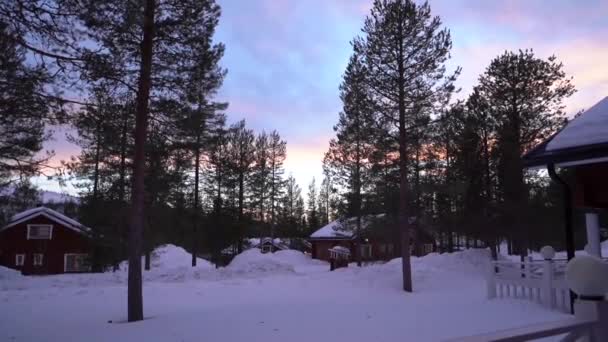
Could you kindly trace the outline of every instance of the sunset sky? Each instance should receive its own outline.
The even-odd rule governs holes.
[[[365,17],[371,8],[372,0],[218,0],[223,12],[215,39],[226,44],[226,53],[222,62],[228,73],[218,99],[230,103],[227,115],[230,123],[244,118],[256,132],[276,130],[287,140],[288,152],[286,174],[292,173],[304,190],[314,175],[320,182],[322,157],[328,146],[341,104],[338,95],[338,87],[351,51],[350,42],[360,31]],[[568,112],[572,113],[591,106],[608,95],[608,0],[565,1],[561,0],[496,1],[478,0],[436,0],[430,2],[433,13],[440,16],[452,35],[453,47],[450,68],[462,66],[462,73],[457,83],[462,89],[458,97],[466,97],[480,74],[494,57],[506,50],[533,48],[537,55],[545,57],[555,54],[564,64],[565,71],[573,78],[578,92],[567,101]],[[78,153],[77,148],[65,142],[64,133],[58,129],[53,140],[44,147],[56,151],[56,163]],[[40,178],[35,182],[45,189],[74,191],[60,188],[57,182]]]

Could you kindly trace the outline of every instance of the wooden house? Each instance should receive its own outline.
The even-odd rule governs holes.
[[[599,213],[604,212],[608,209],[608,182],[605,178],[608,174],[608,97],[605,98],[571,121],[558,132],[526,153],[523,157],[524,166],[529,169],[537,169],[546,168],[552,180],[561,185],[564,199],[564,233],[568,259],[574,258],[575,250],[573,223],[574,207],[585,210],[587,237],[587,249],[590,254],[601,257],[601,234],[599,220]],[[574,175],[574,182],[569,182],[556,172],[557,168],[570,170]]]
[[[76,272],[85,272],[90,270],[89,255],[91,248],[91,243],[89,235],[90,229],[76,221],[54,210],[44,207],[38,207],[14,215],[4,227],[0,228],[0,265],[18,270],[27,275],[32,274],[54,274]]]
[[[353,261],[356,257],[356,245],[359,244],[361,259],[366,261],[389,260],[400,256],[399,238],[393,238],[393,234],[375,234],[375,230],[381,229],[374,227],[377,225],[390,228],[390,223],[384,219],[384,215],[377,215],[375,216],[367,216],[362,218],[362,232],[359,234],[355,234],[355,230],[356,222],[354,218],[336,220],[319,229],[312,234],[309,239],[312,245],[312,258],[321,260],[330,261],[331,257],[331,249],[337,246],[341,246],[347,248],[351,251],[350,256]],[[419,230],[412,230],[412,234],[418,231],[419,237],[419,243],[416,247],[410,246],[412,255],[424,255],[435,251],[436,247],[434,239],[431,235]]]

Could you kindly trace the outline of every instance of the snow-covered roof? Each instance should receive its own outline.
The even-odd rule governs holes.
[[[313,233],[310,237],[313,238],[340,238],[349,239],[353,237],[353,233],[352,229],[347,229],[342,221],[336,220],[324,226]]]
[[[352,217],[347,219],[338,219],[322,227],[309,236],[312,239],[351,239],[355,236],[354,231],[356,224],[356,217]],[[384,214],[379,214],[375,215],[367,215],[361,217],[361,224],[364,229],[368,227],[374,220],[381,219],[387,215]],[[410,217],[409,221],[411,225],[415,221],[415,217]]]
[[[279,238],[276,238],[272,239],[268,237],[264,238],[262,238],[258,243],[253,245],[252,248],[259,248],[261,245],[266,244],[271,244],[275,247],[281,249],[289,249],[288,245]]]
[[[3,230],[11,227],[38,216],[44,216],[53,221],[61,224],[71,229],[80,233],[86,233],[90,231],[90,228],[86,227],[75,220],[68,217],[56,211],[46,207],[38,207],[36,208],[28,209],[11,217],[11,218],[8,224],[2,228],[0,230]]]
[[[608,143],[608,96],[590,108],[581,115],[568,123],[565,128],[560,131],[548,144],[546,148],[547,151],[552,151],[589,145],[604,143]]]
[[[339,254],[350,254],[350,250],[346,247],[342,246],[335,246],[329,249],[329,251],[331,251],[335,252]]]

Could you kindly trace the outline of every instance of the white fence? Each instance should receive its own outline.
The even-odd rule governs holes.
[[[533,260],[529,258],[523,262],[503,261],[492,261],[487,272],[487,295],[489,299],[498,298],[510,298],[525,299],[536,302],[552,310],[557,310],[569,313],[571,312],[571,304],[568,286],[566,285],[564,272],[567,260]]]
[[[574,304],[574,317],[558,321],[531,325],[449,340],[451,342],[524,342],[552,336],[559,337],[560,342],[599,342],[608,341],[608,305],[607,296],[602,294],[608,292],[608,270],[594,257],[576,257],[568,269],[570,285],[579,292],[579,297]],[[549,259],[542,261],[533,261],[529,259],[522,263],[514,262],[492,262],[487,272],[488,298],[505,297],[523,298],[539,302],[552,309],[570,310],[569,290],[565,283],[565,269],[566,261]]]

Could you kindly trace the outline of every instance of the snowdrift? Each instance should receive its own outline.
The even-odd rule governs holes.
[[[190,267],[192,258],[192,255],[182,248],[171,244],[167,244],[159,247],[152,252],[151,268],[171,269],[171,268],[187,266]],[[203,268],[210,269],[214,267],[209,261],[201,258],[197,258],[197,268]]]
[[[20,272],[12,269],[1,266],[0,267],[0,280],[6,280],[10,279],[21,278],[22,276]]]
[[[245,251],[237,255],[226,268],[226,271],[233,272],[239,274],[247,274],[251,275],[256,274],[276,274],[295,273],[295,267],[286,260],[282,260],[273,254],[271,253],[262,253],[258,248],[254,248]]]
[[[272,253],[262,253],[258,248],[253,248],[245,251],[235,257],[225,269],[226,272],[233,272],[239,274],[256,275],[283,274],[296,273],[299,268],[314,266],[323,266],[327,265],[325,262],[311,259],[310,257],[296,250],[283,250]]]

